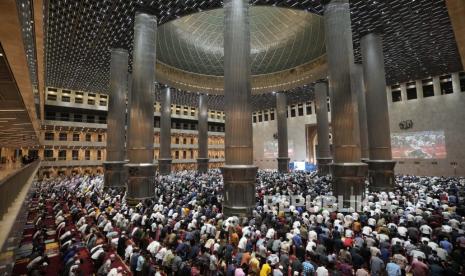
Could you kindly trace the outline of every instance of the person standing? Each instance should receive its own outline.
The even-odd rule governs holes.
[[[384,269],[384,263],[380,257],[379,258],[380,254],[379,252],[375,252],[377,253],[373,256],[372,257],[370,261],[371,275],[373,276],[377,276],[381,275],[381,274]]]
[[[423,262],[423,258],[419,257],[416,259],[414,259],[411,265],[411,271],[413,274],[413,276],[424,276],[429,274],[429,269],[428,265]]]
[[[398,264],[396,264],[392,258],[391,259],[386,266],[386,271],[388,276],[400,276],[402,275],[401,268]]]

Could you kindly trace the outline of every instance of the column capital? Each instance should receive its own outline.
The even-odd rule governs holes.
[[[128,52],[129,51],[121,46],[117,46],[115,45],[109,49],[111,50],[109,51],[114,52],[125,53],[127,54]]]
[[[135,7],[136,13],[135,11],[136,18],[138,14],[144,14],[152,16],[156,19],[156,16],[157,12],[155,8],[146,4],[136,4],[136,9]]]
[[[378,25],[371,29],[365,29],[361,31],[360,32],[359,34],[361,39],[366,36],[369,35],[377,35],[382,37],[384,33],[384,30],[382,26],[380,25]]]

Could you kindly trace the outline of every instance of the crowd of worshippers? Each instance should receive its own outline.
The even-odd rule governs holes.
[[[282,174],[271,171],[258,171],[256,189],[257,205],[250,218],[226,217],[221,213],[222,195],[222,179],[220,171],[212,170],[207,174],[185,171],[158,178],[154,199],[144,201],[134,207],[127,206],[124,192],[103,188],[102,176],[78,176],[42,181],[36,188],[42,200],[53,202],[63,261],[63,275],[82,275],[82,262],[76,254],[78,248],[86,247],[89,251],[96,275],[124,275],[122,267],[114,267],[115,258],[119,258],[134,275],[224,275],[231,276],[258,275],[263,276],[324,275],[387,275],[391,276],[410,275],[464,275],[465,253],[465,209],[464,204],[465,178],[397,176],[395,189],[391,192],[369,193],[367,203],[360,212],[341,212],[318,207],[319,196],[331,195],[331,177],[319,177],[315,173],[297,172]],[[272,195],[279,201],[280,195],[298,195],[314,198],[309,208],[292,206],[289,202],[284,202],[285,210],[276,205],[264,204],[264,197]],[[63,231],[70,222],[74,223],[77,230]],[[42,246],[34,236],[34,248]],[[391,208],[382,208],[389,203]]]

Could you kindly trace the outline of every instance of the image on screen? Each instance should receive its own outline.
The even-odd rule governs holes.
[[[277,158],[278,156],[278,142],[277,140],[274,140],[270,141],[265,141],[264,144],[264,158]],[[294,153],[293,149],[294,145],[292,140],[288,140],[288,156],[289,158],[293,158]]]
[[[392,154],[393,158],[414,159],[444,159],[447,155],[445,143],[445,136],[444,131],[423,131],[419,132],[391,133]]]

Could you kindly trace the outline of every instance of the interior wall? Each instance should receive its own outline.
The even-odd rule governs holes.
[[[447,155],[446,159],[396,159],[398,162],[395,168],[396,173],[405,174],[448,176],[458,175],[465,177],[465,92],[441,95],[425,98],[402,101],[389,104],[389,109],[391,133],[398,132],[437,131],[443,130],[445,134],[445,138]],[[407,130],[401,130],[399,126],[400,121],[412,120],[414,126]],[[456,168],[450,163],[457,162]]]
[[[314,113],[313,114],[304,116],[292,117],[288,118],[287,122],[288,126],[288,141],[290,162],[301,161],[309,161],[307,133],[307,125],[316,125],[316,117]],[[273,136],[277,131],[277,126],[276,119],[272,121],[254,123],[253,128],[254,164],[260,168],[265,169],[277,169],[277,162],[276,157],[265,157],[264,152],[265,144],[278,141]]]
[[[389,101],[389,114],[391,133],[426,131],[438,131],[443,130],[445,134],[447,155],[446,159],[394,159],[398,162],[394,171],[399,174],[408,174],[438,176],[465,176],[465,92],[451,94],[437,95],[432,97],[401,101],[393,103]],[[306,161],[311,162],[313,157],[314,137],[311,133],[311,129],[316,123],[316,118],[314,114],[298,117],[288,118],[288,130],[289,148],[294,147],[290,162],[297,161]],[[272,135],[277,133],[276,120],[265,122],[253,123],[254,139],[254,164],[263,169],[277,169],[277,164],[276,158],[264,158],[264,148],[265,144],[275,140]],[[412,119],[413,127],[407,130],[400,130],[399,122]]]

